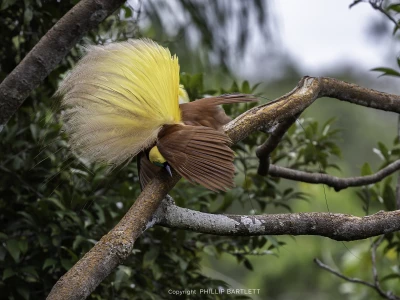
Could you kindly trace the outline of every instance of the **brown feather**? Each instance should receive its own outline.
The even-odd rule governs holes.
[[[139,177],[140,185],[142,190],[143,190],[153,177],[158,173],[161,168],[155,165],[149,161],[145,152],[140,152],[137,157],[137,161]]]
[[[233,164],[234,152],[229,148],[230,142],[229,138],[223,133],[223,126],[231,120],[220,105],[227,104],[258,101],[253,95],[239,94],[227,94],[221,96],[205,98],[180,105],[181,114],[183,123],[190,126],[176,125],[165,125],[158,136],[158,148],[171,166],[179,173],[188,180],[192,182],[196,182],[214,191],[227,189],[233,187],[234,168]],[[139,177],[142,190],[147,184],[156,174],[160,168],[151,163],[148,159],[146,154],[143,152],[138,155],[138,161]]]
[[[226,115],[224,109],[218,105],[246,102],[253,102],[258,100],[254,96],[245,94],[228,94],[214,97],[204,98],[180,105],[181,114],[183,123],[187,125],[211,127],[219,131],[223,131],[223,125],[227,124],[232,119]]]
[[[234,168],[233,163],[234,155],[233,151],[229,148],[231,141],[224,133],[217,131],[210,127],[175,124],[176,125],[164,125],[158,136],[158,140],[157,145],[159,150],[168,162],[178,173],[189,181],[198,183],[209,189],[214,191],[221,190],[223,191],[234,186],[233,177],[234,179]]]

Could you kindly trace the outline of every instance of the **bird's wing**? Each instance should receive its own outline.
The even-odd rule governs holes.
[[[158,135],[158,140],[157,145],[160,152],[171,166],[182,176],[189,181],[198,183],[211,190],[215,191],[220,190],[224,191],[234,186],[234,166],[233,164],[234,154],[229,146],[231,142],[228,136],[223,133],[208,127],[201,126],[179,125],[165,125]]]
[[[257,101],[257,98],[251,95],[243,94],[226,94],[220,96],[205,98],[186,103],[180,105],[181,114],[183,123],[187,125],[198,126],[204,126],[214,128],[215,130],[222,131],[222,127],[232,119],[226,115],[224,109],[218,105],[225,104],[229,104],[245,102],[252,102]]]
[[[112,43],[105,46],[92,46],[88,48],[88,52],[61,84],[57,93],[62,97],[63,117],[66,132],[69,136],[72,149],[91,162],[99,161],[114,165],[118,165],[131,158],[148,147],[156,141],[158,132],[164,124],[180,123],[181,119],[178,100],[179,94],[179,66],[177,57],[170,54],[169,50],[148,39],[130,40],[120,43]]]
[[[159,172],[161,168],[151,163],[144,152],[140,152],[137,157],[137,162],[139,179],[141,188],[143,190],[148,183],[149,183],[151,179],[155,177],[155,175]]]

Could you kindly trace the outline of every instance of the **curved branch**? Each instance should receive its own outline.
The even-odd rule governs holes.
[[[258,174],[265,177],[268,173],[270,163],[269,161],[269,157],[273,150],[277,147],[283,136],[291,126],[297,119],[298,115],[294,116],[296,117],[292,117],[285,120],[276,127],[266,141],[261,146],[257,147],[256,154],[259,160]]]
[[[82,37],[85,33],[94,28],[119,7],[127,0],[83,0],[77,4],[48,31],[22,61],[4,80],[0,85],[0,132],[11,117],[17,110],[22,103],[28,96],[60,62],[70,50]]]
[[[357,85],[338,80],[333,78],[323,77],[309,77],[307,76],[302,78],[294,90],[272,102],[252,108],[229,123],[225,126],[225,130],[235,144],[243,139],[251,132],[258,130],[267,130],[287,119],[301,113],[317,99],[324,97],[329,97],[355,104],[376,109],[400,113],[400,96],[361,87]]]
[[[382,211],[372,215],[364,217],[359,217],[351,215],[335,213],[300,213],[278,214],[256,215],[219,215],[204,213],[183,208],[164,201],[154,217],[153,222],[160,225],[176,229],[182,229],[191,230],[197,232],[217,235],[240,236],[277,235],[315,235],[327,237],[339,241],[352,241],[366,238],[400,230],[400,210],[396,211],[386,212]]]
[[[354,187],[367,185],[376,183],[380,181],[386,177],[392,174],[400,169],[400,159],[395,161],[384,168],[374,174],[365,176],[352,177],[348,178],[341,178],[321,173],[311,173],[303,171],[296,170],[275,165],[271,165],[268,172],[271,176],[309,183],[322,184],[332,187],[337,191],[350,187]]]

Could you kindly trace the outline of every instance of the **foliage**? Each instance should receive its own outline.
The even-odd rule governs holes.
[[[56,281],[106,233],[119,221],[140,192],[135,161],[121,169],[107,174],[102,165],[90,165],[70,153],[67,138],[62,132],[52,97],[61,77],[76,62],[81,52],[76,46],[62,63],[30,97],[0,134],[0,296],[9,299],[44,299]],[[205,254],[218,258],[225,254],[232,255],[241,266],[250,270],[256,269],[248,258],[252,255],[275,255],[283,243],[271,236],[234,238],[206,235],[186,231],[155,227],[145,232],[136,243],[132,255],[91,294],[91,299],[170,299],[169,290],[197,290],[204,288],[216,289],[226,286],[224,282],[205,277],[201,271],[201,262]],[[182,0],[173,2],[148,1],[137,8],[125,6],[101,24],[99,31],[88,33],[83,43],[103,43],[138,36],[149,36],[162,42],[173,37],[172,47],[189,50],[188,43],[180,43],[180,35],[187,39],[194,29],[211,57],[217,58],[213,63],[226,63],[225,40],[220,38],[229,30],[230,14],[239,14],[242,22],[247,24],[238,33],[236,46],[243,51],[248,40],[250,29],[250,10],[257,10],[257,23],[265,28],[266,8],[263,1],[246,1],[231,7],[231,1],[208,1],[217,24],[211,24],[208,6],[197,1]],[[264,178],[257,175],[256,147],[264,142],[268,135],[254,134],[236,146],[237,187],[224,194],[216,194],[182,180],[170,193],[178,205],[209,213],[263,213],[272,207],[288,211],[294,200],[307,200],[307,195],[290,186],[283,185],[279,178]],[[3,35],[0,44],[0,81],[12,70],[38,41],[77,1],[8,1],[2,1],[0,21]],[[331,168],[338,168],[331,160],[333,156],[340,157],[340,149],[336,146],[339,130],[332,129],[334,120],[330,120],[321,126],[311,119],[301,119],[291,127],[278,147],[271,155],[271,162],[305,170],[323,172]],[[191,98],[196,99],[208,95],[236,92],[255,93],[257,88],[244,81],[240,84],[234,81],[229,88],[219,87],[212,90],[203,85],[203,75],[183,73],[180,78]],[[189,27],[178,19],[174,32],[162,29],[166,23],[166,12],[175,14],[178,10],[174,5],[186,12],[193,25]],[[377,199],[390,199],[394,192],[389,179],[379,185],[366,188],[370,194],[375,194]],[[257,104],[243,104],[224,107],[228,115],[235,116]],[[398,154],[398,150],[388,151],[383,144],[378,147],[386,165]],[[191,299],[235,299],[235,295],[196,295]],[[398,235],[387,236],[387,249],[399,249]],[[144,10],[152,23],[140,28],[140,15]],[[190,59],[177,51],[184,63]],[[386,205],[388,209],[394,205],[391,199]],[[226,31],[212,30],[221,25]],[[397,279],[395,272],[387,280]],[[370,172],[367,165],[363,173]],[[365,203],[367,198],[359,194]]]

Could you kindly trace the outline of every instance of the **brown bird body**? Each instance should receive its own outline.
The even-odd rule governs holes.
[[[250,95],[240,94],[229,94],[219,96],[200,99],[192,102],[180,104],[181,115],[183,124],[164,125],[158,136],[157,146],[168,162],[178,173],[192,183],[196,182],[211,190],[223,190],[234,187],[234,168],[233,164],[234,154],[230,147],[231,142],[228,136],[224,133],[223,126],[231,120],[220,105],[254,101],[257,99]],[[161,169],[148,160],[148,154],[142,153],[138,158],[139,177],[142,188],[144,188],[151,178]]]

